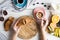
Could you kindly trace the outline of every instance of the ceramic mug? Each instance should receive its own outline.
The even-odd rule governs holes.
[[[13,4],[15,5],[13,5],[16,9],[21,10],[25,9],[32,0],[13,0]]]

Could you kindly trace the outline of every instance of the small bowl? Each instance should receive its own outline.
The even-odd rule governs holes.
[[[18,1],[19,0],[12,0],[13,3],[12,3],[15,9],[21,11],[19,10],[23,10],[27,7],[28,1],[29,0],[23,0],[23,3],[22,0],[20,4]]]

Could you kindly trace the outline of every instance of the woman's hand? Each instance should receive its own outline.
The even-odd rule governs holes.
[[[48,26],[49,22],[48,20],[44,19],[42,19],[41,22],[41,29],[45,31],[47,26]]]
[[[45,31],[47,26],[48,26],[49,21],[44,19],[41,20],[40,31],[40,40],[47,40],[46,35],[46,31]]]
[[[16,40],[17,36],[19,32],[20,28],[17,29],[16,27],[14,30],[13,28],[12,40]],[[16,29],[16,30],[15,31],[15,29]]]
[[[14,22],[12,26],[10,27],[12,27],[11,34],[11,40],[16,40],[18,33],[19,33],[20,27],[16,26],[17,22]]]

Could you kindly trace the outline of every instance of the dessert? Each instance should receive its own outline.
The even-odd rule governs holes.
[[[37,25],[33,17],[27,16],[23,16],[18,19],[19,20],[16,25],[16,27],[20,28],[18,35],[18,37],[23,39],[27,39],[31,38],[36,35],[37,31]]]
[[[9,17],[4,23],[4,27],[5,31],[7,31],[11,28],[10,27],[14,20],[14,17]]]

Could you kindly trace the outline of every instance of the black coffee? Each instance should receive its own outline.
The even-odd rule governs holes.
[[[18,3],[23,3],[23,0],[18,0]]]

